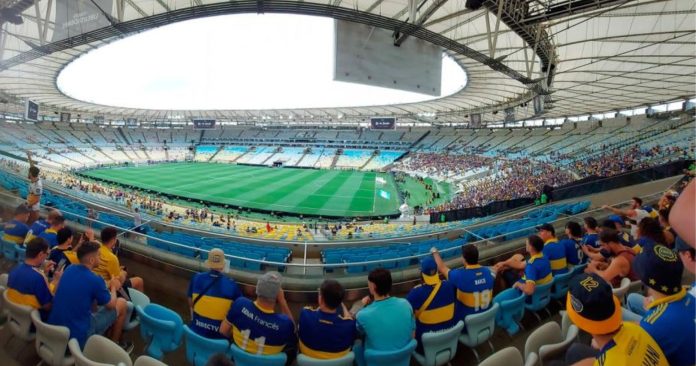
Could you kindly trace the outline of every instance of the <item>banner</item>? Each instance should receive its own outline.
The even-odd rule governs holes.
[[[371,128],[374,129],[395,129],[396,125],[395,122],[395,118],[391,117],[384,117],[382,118],[371,118]]]
[[[103,13],[111,15],[113,4],[113,0],[56,0],[56,10],[55,27],[52,39],[52,42],[60,41],[70,37],[78,35],[111,25],[111,23]]]
[[[25,115],[25,119],[27,120],[34,121],[38,121],[39,110],[39,106],[35,102],[28,100],[27,100],[26,104]]]
[[[60,115],[60,122],[62,122],[69,123],[71,119],[71,114],[66,112],[61,112]]]
[[[213,129],[215,128],[216,120],[214,119],[193,119],[193,123],[194,129]]]
[[[514,107],[509,107],[505,109],[505,117],[504,122],[508,123],[511,122],[515,122],[515,111]]]
[[[472,128],[480,128],[481,126],[481,114],[471,114],[471,119],[469,127]]]

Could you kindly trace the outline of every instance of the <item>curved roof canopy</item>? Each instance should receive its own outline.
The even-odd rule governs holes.
[[[479,10],[470,10],[464,4],[479,2],[470,0],[334,0],[328,2],[283,0],[245,0],[230,2],[203,0],[114,0],[111,9],[102,9],[109,21],[105,27],[83,34],[75,34],[60,42],[51,43],[58,4],[65,4],[64,0],[40,0],[36,6],[17,0],[0,0],[0,21],[4,21],[0,35],[0,90],[8,100],[33,100],[41,104],[43,109],[103,116],[107,119],[138,118],[142,120],[165,120],[173,117],[214,117],[221,121],[278,120],[280,116],[291,116],[294,121],[331,120],[356,121],[372,116],[392,115],[404,120],[437,123],[467,123],[471,113],[483,113],[483,122],[501,121],[505,107],[514,107],[517,120],[534,116],[531,100],[538,94],[547,101],[543,117],[557,117],[616,110],[694,96],[696,2],[673,0],[545,0],[523,1],[485,0]],[[424,102],[363,107],[179,111],[112,107],[77,100],[63,94],[57,87],[56,78],[62,68],[80,55],[137,32],[183,20],[207,16],[254,12],[306,14],[332,17],[396,31],[395,43],[409,42],[409,38],[416,37],[438,45],[467,71],[467,87],[452,95]],[[21,12],[22,24],[14,17],[12,11]]]

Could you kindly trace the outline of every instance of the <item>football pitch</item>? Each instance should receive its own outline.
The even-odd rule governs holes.
[[[131,167],[107,168],[84,171],[82,175],[114,183],[189,199],[206,201],[212,203],[269,211],[297,214],[342,217],[358,217],[391,215],[399,213],[400,204],[396,186],[391,176],[384,173],[332,170],[276,168],[208,163],[169,163],[165,164]]]

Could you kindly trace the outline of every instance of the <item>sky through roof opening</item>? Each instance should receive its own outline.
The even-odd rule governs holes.
[[[175,110],[254,109],[283,109],[363,106],[418,102],[434,99],[432,96],[383,88],[333,81],[333,19],[319,17],[276,14],[245,14],[203,18],[172,24],[123,39],[89,52],[66,66],[57,79],[58,88],[65,94],[78,100],[116,107]],[[442,96],[453,94],[466,85],[466,73],[453,59],[444,56],[442,75]]]

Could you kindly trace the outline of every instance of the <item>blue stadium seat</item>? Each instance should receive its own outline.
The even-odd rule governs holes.
[[[140,326],[141,336],[147,342],[146,353],[152,357],[161,360],[166,352],[170,352],[175,350],[180,346],[183,333],[183,320],[177,313],[167,308],[157,304],[151,303],[144,308],[136,305],[136,311],[140,319]]]
[[[298,354],[297,358],[297,362],[298,366],[353,366],[354,362],[355,356],[353,352],[348,352],[345,356],[335,359],[327,359],[329,360],[311,358],[303,354]]]
[[[230,355],[234,361],[235,366],[284,366],[288,356],[282,352],[278,354],[270,355],[259,355],[248,353],[238,347],[234,344],[231,344],[229,349]]]
[[[496,325],[506,330],[509,335],[511,336],[519,332],[520,328],[520,324],[519,323],[524,315],[525,308],[524,305],[526,295],[519,290],[510,288],[503,291],[494,297],[493,301],[500,306],[499,310],[496,315]]]
[[[184,325],[184,334],[186,349],[186,358],[189,364],[196,366],[205,366],[212,355],[219,353],[226,353],[228,349],[229,343],[226,339],[210,339],[199,335],[194,332],[186,325]]]
[[[409,366],[412,355],[416,349],[417,343],[415,339],[412,339],[409,343],[399,350],[391,351],[380,351],[368,349],[364,349],[361,344],[356,344],[354,351],[356,354],[356,363],[360,366]],[[363,357],[360,356],[360,352],[363,352]]]
[[[545,310],[550,315],[548,311],[547,307],[551,300],[551,289],[556,279],[551,280],[553,281],[543,285],[537,285],[532,295],[528,296],[529,300],[525,302],[525,308],[531,311],[536,316],[539,321],[541,321],[541,319],[536,312],[541,310]]]
[[[476,314],[467,315],[464,320],[466,329],[465,332],[460,335],[459,342],[471,348],[478,361],[480,360],[475,347],[487,342],[491,348],[492,352],[495,349],[489,339],[494,335],[495,327],[496,315],[500,307],[500,304],[494,302],[492,306],[487,310]]]
[[[423,345],[423,354],[419,354],[418,352],[414,352],[413,356],[420,365],[425,366],[439,366],[447,364],[455,357],[457,351],[458,341],[465,323],[460,321],[453,327],[446,330],[435,332],[427,332],[422,334],[421,341]]]

